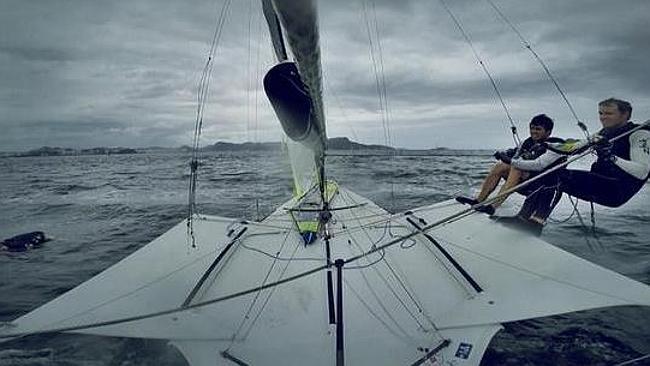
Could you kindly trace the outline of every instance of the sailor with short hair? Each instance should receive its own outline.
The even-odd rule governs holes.
[[[545,154],[549,143],[564,143],[562,139],[550,136],[552,132],[554,124],[553,120],[545,114],[539,114],[532,118],[529,125],[530,137],[524,140],[520,147],[497,152],[493,155],[498,161],[493,167],[483,183],[480,192],[476,198],[461,196],[455,197],[458,202],[466,204],[477,205],[486,200],[491,193],[495,190],[500,180],[505,178],[506,182],[502,186],[499,192],[501,194],[525,180],[530,179],[544,170],[559,163],[566,158],[562,155]],[[488,205],[481,205],[474,207],[478,211],[492,215],[508,196],[504,196]],[[543,181],[522,188],[519,193],[527,195],[536,189]],[[545,159],[537,159],[543,155]]]

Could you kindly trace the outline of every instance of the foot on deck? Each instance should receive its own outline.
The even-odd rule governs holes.
[[[458,202],[462,204],[475,205],[479,203],[479,201],[474,198],[469,197],[465,196],[458,196],[454,199]]]

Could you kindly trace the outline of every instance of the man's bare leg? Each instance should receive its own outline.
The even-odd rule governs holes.
[[[506,181],[501,187],[499,191],[499,196],[505,192],[520,183],[524,177],[524,172],[516,168],[510,167],[508,175]],[[510,195],[505,195],[492,203],[492,206],[495,208],[499,207],[507,198]]]
[[[510,170],[510,165],[506,164],[502,162],[497,162],[492,168],[482,184],[480,194],[475,198],[480,202],[484,201],[496,188],[501,179],[508,179]]]

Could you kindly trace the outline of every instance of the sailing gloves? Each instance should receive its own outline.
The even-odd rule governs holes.
[[[595,144],[594,149],[599,160],[613,162],[616,160],[616,156],[612,153],[613,145],[607,138],[603,138]]]
[[[498,151],[493,154],[494,158],[503,162],[507,164],[511,164],[512,156],[507,153],[509,152],[505,151]]]

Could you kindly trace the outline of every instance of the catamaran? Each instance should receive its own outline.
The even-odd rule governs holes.
[[[0,337],[7,339],[41,333],[63,332],[169,340],[193,366],[224,365],[478,365],[492,337],[501,329],[503,323],[589,309],[625,305],[650,305],[650,287],[566,252],[530,234],[505,227],[450,200],[393,214],[339,185],[326,174],[327,136],[323,103],[317,14],[315,0],[262,0],[277,63],[264,77],[264,87],[287,137],[287,146],[293,173],[294,196],[261,221],[197,214],[191,194],[188,217],[143,248],[68,292],[0,328]],[[191,190],[196,189],[196,174],[199,164],[193,155]],[[197,133],[202,121],[199,112]]]

